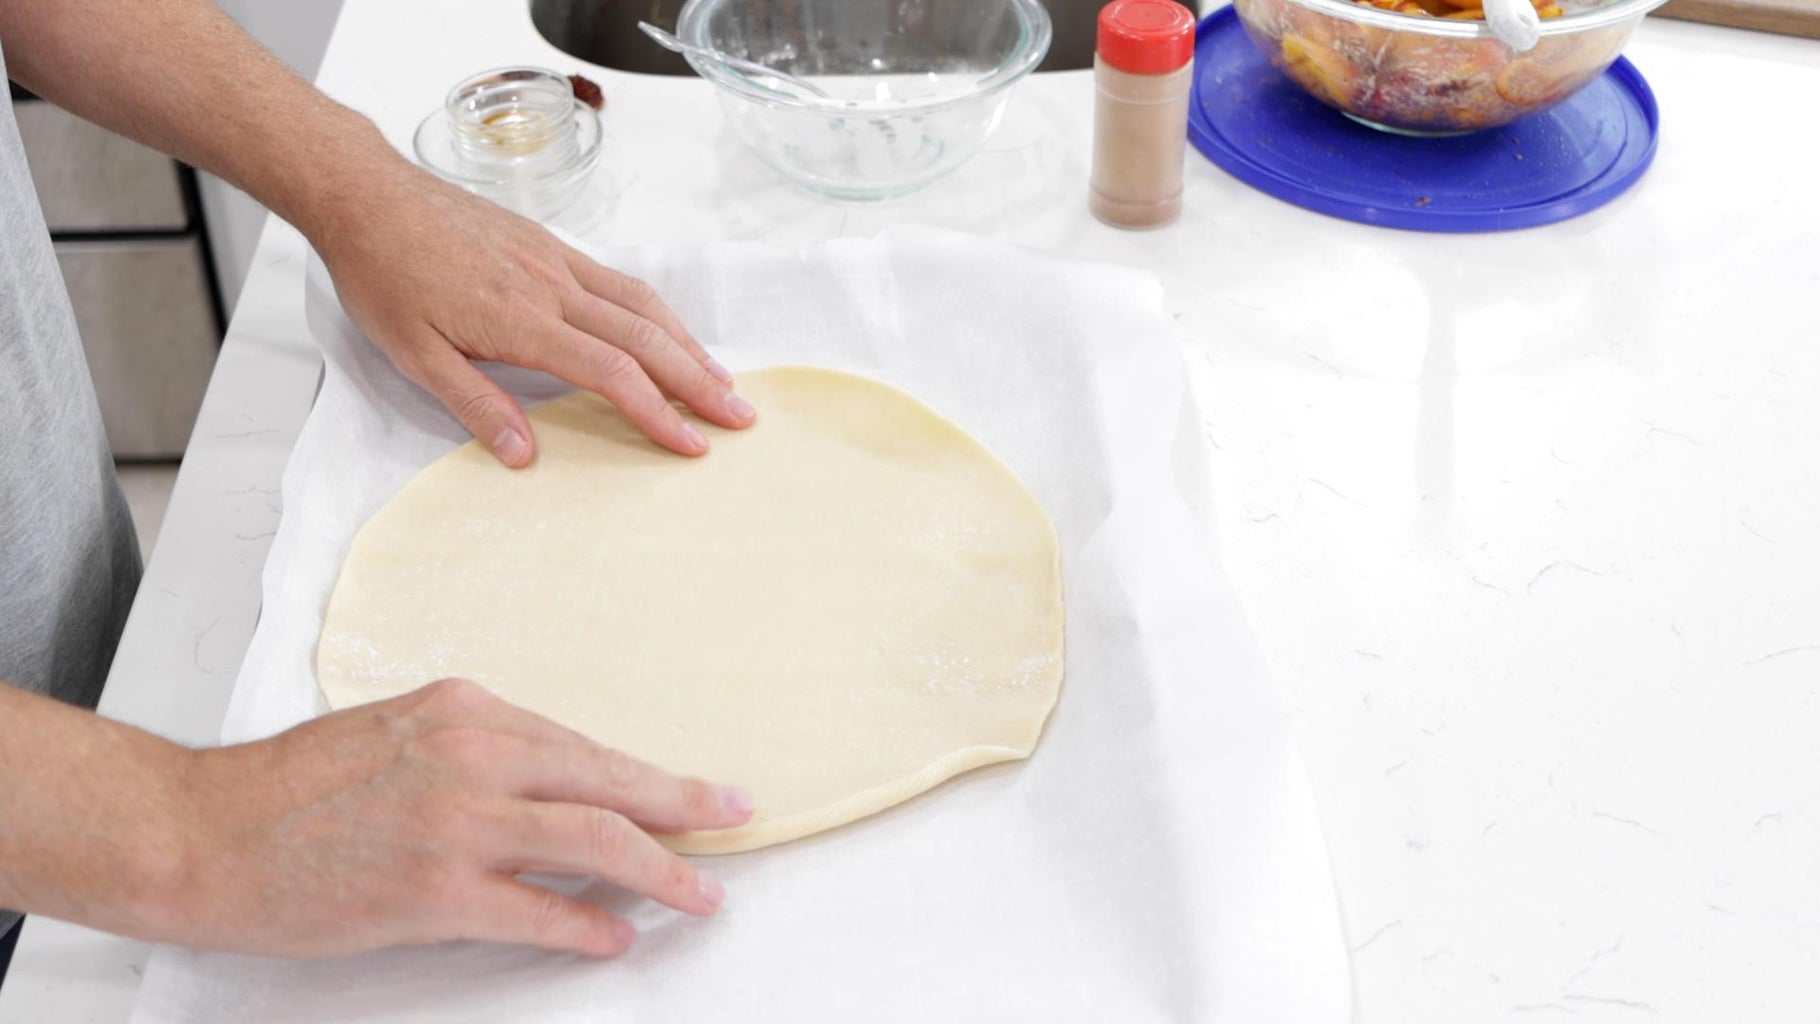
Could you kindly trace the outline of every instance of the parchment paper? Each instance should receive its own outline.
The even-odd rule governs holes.
[[[961,235],[896,229],[870,241],[835,241],[800,251],[732,244],[594,253],[651,281],[730,369],[809,363],[870,375],[905,389],[978,436],[1031,486],[1059,529],[1068,605],[1066,678],[1059,703],[1031,760],[973,772],[885,813],[815,838],[706,862],[730,893],[721,915],[702,922],[595,885],[570,884],[633,919],[643,936],[631,953],[611,963],[476,942],[393,950],[329,961],[296,962],[159,948],[150,965],[134,1019],[144,1024],[199,1021],[751,1022],[1192,1021],[1339,1023],[1350,1019],[1350,985],[1329,870],[1302,769],[1245,624],[1215,559],[1204,515],[1206,460],[1159,283],[1141,271],[1055,260]],[[346,321],[319,264],[311,268],[308,309],[327,362],[322,389],[283,479],[284,516],[266,567],[262,618],[232,696],[223,741],[269,736],[322,711],[311,665],[322,612],[353,534],[412,474],[466,438],[452,417],[395,372]],[[501,368],[494,375],[531,402],[568,390],[543,376]]]

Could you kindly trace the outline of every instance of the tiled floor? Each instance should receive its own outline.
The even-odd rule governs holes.
[[[142,557],[149,560],[176,478],[178,467],[176,463],[117,465],[117,473],[134,521],[139,540]]]

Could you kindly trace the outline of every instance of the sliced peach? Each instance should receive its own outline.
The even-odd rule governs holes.
[[[1281,39],[1281,49],[1287,73],[1312,93],[1336,106],[1345,106],[1354,92],[1353,86],[1355,75],[1354,69],[1343,57],[1329,50],[1316,47],[1303,37],[1291,34]]]
[[[1494,82],[1497,93],[1508,102],[1526,107],[1543,106],[1563,98],[1586,77],[1575,67],[1564,67],[1533,59],[1524,58],[1510,61],[1496,76]]]

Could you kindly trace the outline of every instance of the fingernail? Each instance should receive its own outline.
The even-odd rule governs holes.
[[[720,800],[724,811],[730,816],[744,818],[754,810],[755,802],[752,794],[742,787],[730,786],[718,786]]]
[[[710,373],[725,384],[731,385],[734,381],[732,374],[721,364],[711,357],[706,360],[705,367]]]
[[[724,900],[725,894],[724,886],[717,878],[702,874],[699,878],[698,888],[699,894],[703,900],[711,906],[716,907],[720,906]]]
[[[524,436],[509,426],[494,439],[492,447],[497,456],[509,464],[516,465],[525,459],[528,451],[528,445]]]
[[[748,420],[755,416],[756,409],[747,401],[737,394],[729,392],[725,403],[727,411],[734,419],[742,421]]]
[[[630,923],[622,919],[616,919],[614,925],[616,940],[619,946],[623,949],[630,946],[636,941],[637,931]]]
[[[706,439],[693,425],[685,423],[684,428],[684,435],[692,448],[698,451],[704,450],[708,447]]]

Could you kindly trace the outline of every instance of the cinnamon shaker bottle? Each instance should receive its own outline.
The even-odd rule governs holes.
[[[1180,209],[1195,26],[1192,14],[1175,0],[1112,0],[1099,12],[1095,60],[1096,104],[1090,207],[1097,218],[1113,226],[1127,228],[1157,228],[1175,219]]]

